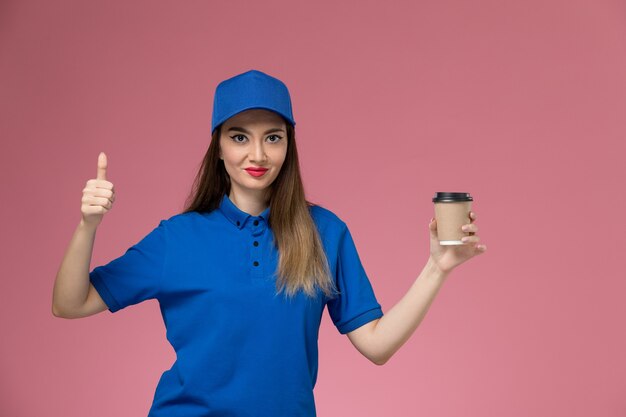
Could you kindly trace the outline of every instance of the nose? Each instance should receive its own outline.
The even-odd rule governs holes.
[[[255,141],[253,146],[252,149],[250,157],[251,157],[251,160],[261,162],[259,161],[264,161],[266,158],[264,144],[262,140],[260,141]]]

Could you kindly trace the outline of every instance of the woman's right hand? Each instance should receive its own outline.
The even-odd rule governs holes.
[[[83,190],[81,210],[83,223],[90,226],[97,227],[103,219],[104,214],[110,210],[115,200],[115,192],[113,183],[106,180],[107,158],[105,153],[101,152],[98,157],[97,175],[96,179],[91,179],[87,181],[86,186]]]

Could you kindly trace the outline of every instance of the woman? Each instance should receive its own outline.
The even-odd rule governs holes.
[[[113,312],[155,297],[159,302],[169,341],[178,355],[172,367],[161,375],[148,416],[316,416],[313,388],[317,378],[318,360],[317,339],[324,306],[341,335],[346,333],[356,349],[375,364],[383,365],[413,333],[451,269],[485,249],[478,246],[474,213],[469,218],[470,244],[462,247],[439,246],[434,218],[430,222],[431,254],[428,263],[405,297],[384,315],[365,272],[347,224],[329,210],[306,200],[300,173],[290,95],[283,82],[258,70],[251,70],[221,82],[215,92],[212,122],[212,138],[185,210],[165,220],[117,259],[88,271],[96,228],[115,200],[114,185],[106,179],[106,155],[99,155],[97,179],[88,181],[83,193],[82,218],[55,281],[53,308],[55,316],[70,318],[84,317],[108,310]]]

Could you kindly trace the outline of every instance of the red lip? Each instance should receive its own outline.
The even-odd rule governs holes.
[[[247,171],[262,172],[269,170],[266,168],[261,168],[249,167],[251,168],[246,168]]]

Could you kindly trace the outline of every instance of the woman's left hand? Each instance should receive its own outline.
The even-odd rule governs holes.
[[[429,225],[430,233],[430,257],[433,263],[438,266],[440,270],[447,273],[451,271],[457,266],[471,258],[486,251],[486,245],[477,243],[481,240],[476,234],[478,228],[474,222],[476,219],[476,214],[470,211],[469,216],[470,223],[466,224],[467,230],[463,230],[469,232],[470,236],[465,237],[466,240],[463,245],[440,245],[438,239],[436,219],[432,219]]]

